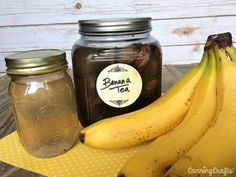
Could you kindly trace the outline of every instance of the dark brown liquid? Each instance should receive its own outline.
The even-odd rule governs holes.
[[[126,113],[142,108],[154,101],[161,96],[161,83],[162,61],[160,48],[157,43],[153,43],[149,44],[135,44],[128,47],[122,48],[91,48],[75,45],[73,48],[73,56],[72,60],[73,64],[74,80],[75,85],[78,109],[78,113],[81,124],[86,127],[87,126],[102,119]],[[134,67],[139,73],[142,79],[143,84],[142,91],[138,99],[134,103],[129,106],[122,108],[116,108],[108,105],[102,101],[98,94],[96,90],[96,80],[100,72],[106,67],[110,65],[117,63],[123,63],[128,64]]]

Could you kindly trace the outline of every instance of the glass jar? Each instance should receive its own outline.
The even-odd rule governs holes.
[[[160,46],[158,41],[150,35],[151,27],[151,18],[132,18],[130,19],[118,19],[96,20],[85,20],[79,21],[80,33],[81,37],[74,45],[72,51],[72,57],[74,81],[76,92],[78,110],[80,121],[84,127],[102,119],[130,112],[144,107],[151,103],[161,96],[162,55]]]
[[[22,52],[11,55],[5,58],[7,68],[7,72],[11,79],[9,87],[9,91],[13,105],[17,130],[21,142],[27,152],[34,156],[43,158],[55,156],[61,154],[70,149],[77,139],[77,135],[79,131],[80,127],[77,114],[76,102],[75,98],[73,85],[70,76],[66,73],[67,66],[67,62],[65,57],[65,53],[59,50],[49,49],[51,50],[44,49],[46,50],[39,50]]]

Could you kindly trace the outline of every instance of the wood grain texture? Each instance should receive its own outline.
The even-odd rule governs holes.
[[[0,139],[7,134],[8,134],[15,130],[15,126],[13,117],[12,106],[10,101],[10,97],[8,93],[8,86],[10,79],[9,77],[5,75],[6,76],[0,77],[0,121]]]
[[[228,16],[235,15],[236,3],[234,0],[192,0],[190,1],[174,0],[163,1],[159,0],[105,0],[101,1],[91,0],[43,0],[39,1],[35,0],[9,0],[7,1],[0,1],[0,16],[1,26],[30,25],[64,23],[74,23],[82,19],[89,19],[123,17],[132,17],[149,16],[155,19],[162,19],[194,18],[214,16]]]
[[[165,20],[152,20],[152,26],[153,28],[151,34],[157,39],[158,39],[162,47],[173,46],[178,46],[193,45],[204,44],[208,35],[218,33],[229,31],[231,32],[233,36],[236,35],[236,16],[234,17],[219,17],[199,19],[187,19]],[[0,30],[1,37],[0,44],[0,52],[18,51],[30,49],[47,48],[56,48],[71,49],[72,45],[79,39],[78,28],[77,22],[76,24],[63,24],[59,25],[39,26],[31,26],[9,27],[1,27]]]
[[[3,162],[0,162],[0,177],[43,177],[45,176],[29,171],[19,168],[16,167]]]
[[[152,35],[159,40],[163,50],[163,64],[188,64],[194,62],[198,62],[201,58],[203,46],[208,35],[223,32],[230,31],[233,35],[236,35],[236,16],[234,17],[225,17],[197,19],[187,19],[165,20],[156,20],[152,21],[153,27]],[[18,51],[35,49],[50,48],[56,48],[66,50],[68,53],[67,58],[71,67],[71,59],[70,50],[77,39],[79,39],[78,30],[78,24],[72,24],[62,25],[36,26],[5,27],[0,28],[1,39],[0,42],[0,73],[4,73],[6,68],[5,69],[4,57],[8,54]]]
[[[7,53],[9,52],[5,52],[1,53],[0,51],[0,77],[6,74],[5,58],[5,56],[6,56],[12,52]]]

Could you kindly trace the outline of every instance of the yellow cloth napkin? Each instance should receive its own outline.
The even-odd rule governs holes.
[[[20,143],[16,132],[13,133],[0,140],[0,160],[9,164],[31,171],[47,176],[60,177],[116,177],[119,170],[134,154],[136,152],[147,145],[136,146],[136,147],[122,149],[112,150],[104,150],[91,148],[84,145],[78,142],[71,150],[66,153],[56,157],[47,159],[42,159],[36,158],[30,155],[25,151]]]

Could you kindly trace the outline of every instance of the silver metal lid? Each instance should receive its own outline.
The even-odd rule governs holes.
[[[151,18],[122,18],[118,19],[113,19],[93,20],[80,20],[79,23],[80,31],[79,29],[80,34],[89,35],[114,35],[133,34],[147,32],[151,31]]]
[[[66,55],[64,51],[59,50],[55,49],[44,49],[40,50],[33,50],[21,52],[7,56],[5,59],[6,64],[7,68],[7,74],[26,75],[31,75],[42,74],[51,72],[59,70],[67,67]]]

